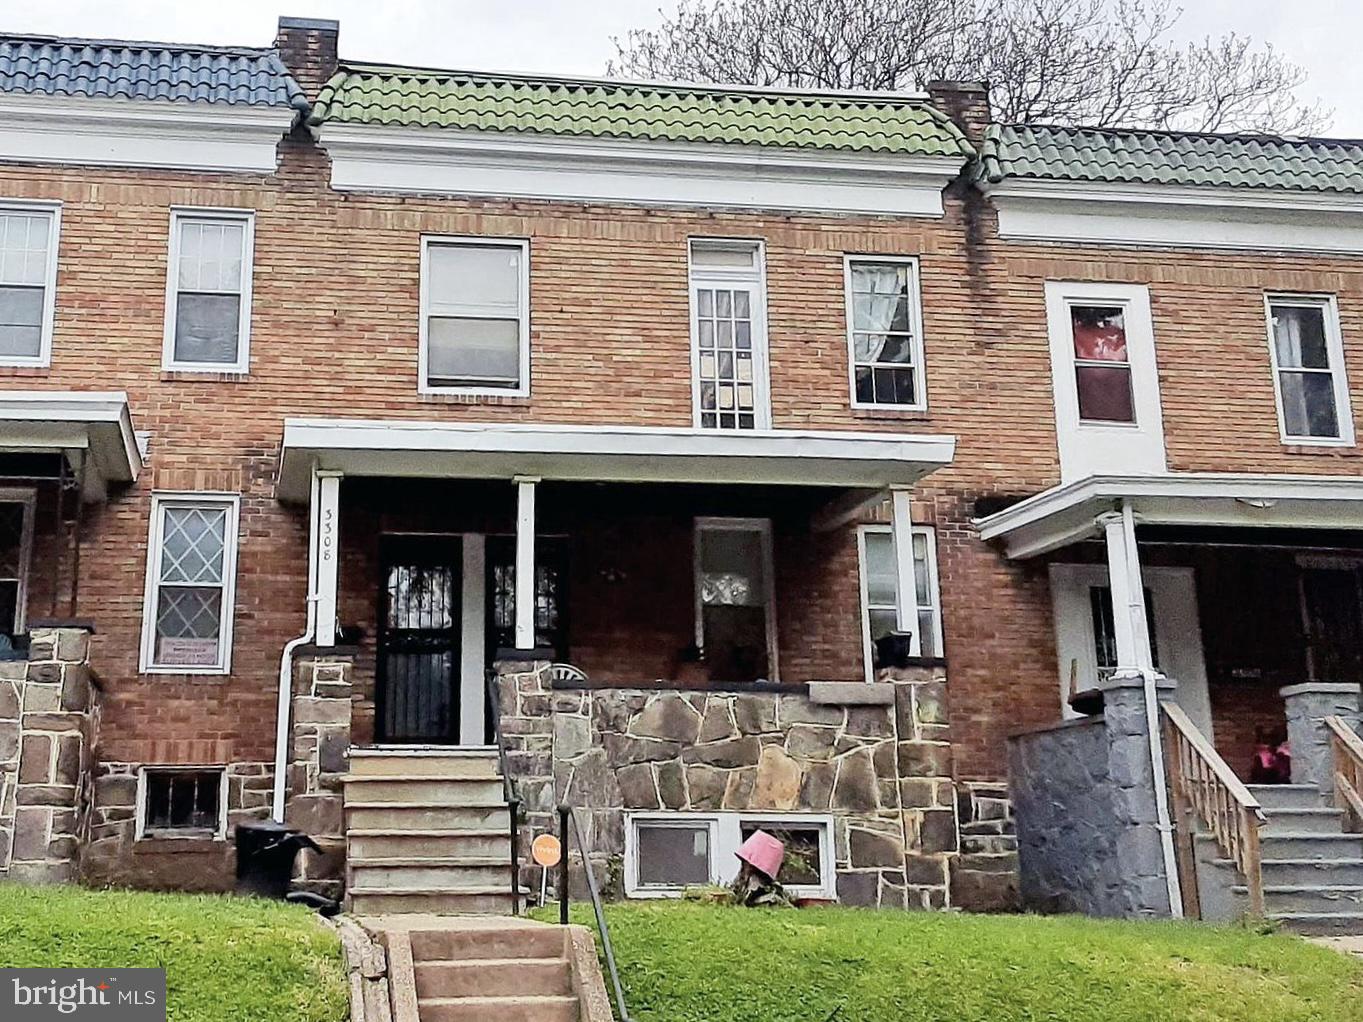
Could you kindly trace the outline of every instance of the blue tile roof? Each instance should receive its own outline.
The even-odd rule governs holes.
[[[306,96],[274,50],[105,40],[91,40],[0,34],[0,92],[85,98],[200,102],[307,109]]]

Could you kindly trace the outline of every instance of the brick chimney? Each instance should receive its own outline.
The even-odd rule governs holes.
[[[338,57],[339,22],[335,20],[294,17],[279,17],[275,46],[283,61],[304,91],[309,101],[314,102],[321,88],[337,69]]]
[[[988,83],[968,81],[938,80],[927,83],[926,90],[933,106],[946,115],[956,124],[977,149],[982,143],[986,128],[991,120]]]

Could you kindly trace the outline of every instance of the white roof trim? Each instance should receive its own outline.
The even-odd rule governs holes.
[[[0,451],[88,451],[85,497],[90,500],[103,499],[109,482],[131,482],[136,480],[144,461],[132,423],[126,394],[122,392],[0,391]]]
[[[1164,525],[1363,529],[1363,479],[1343,477],[1217,473],[1182,473],[1146,476],[1091,476],[1040,492],[1004,510],[974,522],[982,540],[1000,540],[1009,558],[1032,557],[1098,534],[1097,518],[1123,499],[1130,502],[1142,525]]]
[[[943,215],[942,192],[966,163],[964,156],[924,157],[777,148],[716,142],[672,143],[413,127],[394,127],[325,123],[315,131],[332,160],[332,187],[342,190],[490,196],[639,205],[801,210],[828,213],[920,216],[938,218]]]
[[[510,478],[522,475],[562,481],[657,482],[739,485],[745,484],[877,489],[910,484],[953,459],[955,438],[947,436],[775,430],[742,432],[614,426],[467,424],[381,420],[286,419],[277,492],[281,500],[305,500],[311,465],[353,476],[400,476],[438,478]]]

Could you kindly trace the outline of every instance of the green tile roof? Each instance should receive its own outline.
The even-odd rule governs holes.
[[[445,128],[674,142],[725,142],[777,147],[920,156],[970,157],[972,150],[952,122],[920,97],[887,94],[828,94],[758,91],[682,85],[649,85],[347,64],[321,90],[309,122]]]
[[[1317,192],[1363,193],[1363,141],[1293,138],[1265,135],[1180,133],[1130,129],[1099,129],[1028,125],[993,124],[988,128],[983,149],[982,177],[991,182],[1021,179],[1255,188]]]

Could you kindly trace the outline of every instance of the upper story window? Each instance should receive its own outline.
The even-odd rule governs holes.
[[[217,372],[246,372],[249,365],[249,348],[254,214],[247,210],[172,210],[168,285],[163,360],[166,369]]]
[[[1333,297],[1269,295],[1266,299],[1270,352],[1274,373],[1281,438],[1290,443],[1353,445],[1354,439],[1337,308]]]
[[[921,409],[926,408],[918,273],[917,262],[912,258],[846,257],[845,282],[853,407]]]
[[[527,395],[529,391],[529,250],[527,241],[425,237],[422,242],[420,352],[420,389],[424,392],[447,392],[499,395]]]
[[[706,429],[770,429],[765,287],[763,249],[759,242],[693,238],[690,247],[690,266],[692,325],[693,400],[695,424]]]
[[[1082,422],[1135,423],[1135,411],[1124,308],[1118,305],[1074,304],[1069,305],[1079,417]]]
[[[54,313],[60,207],[53,205],[19,205],[0,201],[0,366],[44,366],[49,364]]]

